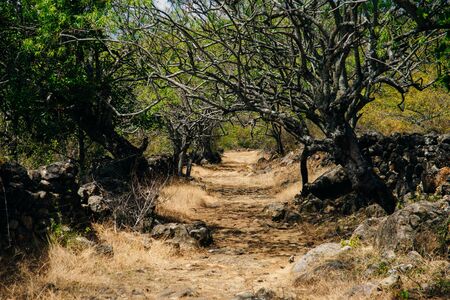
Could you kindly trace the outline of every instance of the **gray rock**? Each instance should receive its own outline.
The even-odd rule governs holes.
[[[262,287],[264,288],[260,288],[255,294],[256,299],[261,300],[269,300],[277,298],[275,292],[269,289]]]
[[[101,196],[94,195],[89,197],[88,200],[87,204],[89,208],[93,213],[100,214],[104,213],[109,210],[103,197]]]
[[[400,281],[400,276],[397,274],[391,274],[391,275],[385,278],[379,282],[379,286],[380,288],[385,290],[387,289],[391,289],[400,285],[401,279]]]
[[[91,241],[84,237],[79,236],[74,239],[75,242],[84,247],[93,247],[95,246],[95,242]]]
[[[242,292],[235,294],[235,300],[254,300],[255,298],[253,292],[249,291],[246,291]]]
[[[272,203],[263,208],[263,212],[265,216],[269,217],[274,221],[280,221],[284,219],[287,209],[286,204],[280,203]]]
[[[376,204],[372,204],[365,208],[365,213],[368,218],[378,218],[386,216],[386,212],[385,211],[380,205]]]
[[[422,256],[416,251],[409,251],[407,255],[409,261],[414,265],[418,265],[424,262],[424,260]]]
[[[366,283],[354,286],[344,293],[344,296],[349,298],[350,299],[354,298],[358,299],[365,298],[372,296],[376,293],[378,289],[378,285],[371,282],[367,282],[369,283]]]
[[[272,203],[263,208],[263,214],[268,217],[271,218],[272,221],[277,222],[294,223],[300,221],[301,217],[297,212],[290,210],[287,204],[288,203]]]
[[[333,199],[351,192],[352,186],[345,169],[339,165],[317,178],[313,183],[307,184],[303,187],[304,192],[311,193],[318,198],[323,199],[331,198]]]
[[[396,259],[396,255],[394,251],[390,249],[389,249],[382,252],[381,257],[386,260],[388,261],[392,261]]]
[[[398,211],[386,218],[380,225],[375,236],[375,246],[382,251],[395,251],[408,252],[413,250],[430,254],[443,254],[446,246],[439,243],[442,239],[442,230],[447,228],[450,212],[449,200],[442,200],[437,202],[431,202],[423,201],[412,204]]]
[[[213,241],[211,232],[204,222],[195,222],[189,225],[185,224],[172,223],[162,224],[158,224],[152,229],[151,236],[155,238],[162,239],[169,239],[173,241],[173,242],[185,244],[193,246],[206,246],[211,245]]]
[[[351,238],[353,239],[357,239],[363,242],[369,243],[373,242],[376,235],[379,227],[381,223],[386,219],[384,218],[371,218],[364,220],[354,231]]]
[[[304,255],[294,264],[292,268],[292,272],[297,273],[302,273],[307,271],[317,266],[321,262],[325,259],[335,256],[343,251],[341,245],[338,243],[326,243],[318,246],[314,248],[309,251]]]
[[[92,183],[88,183],[81,186],[80,187],[77,192],[80,197],[87,200],[90,196],[97,195],[101,194],[100,193],[100,190],[98,186],[95,183],[91,182]]]
[[[114,254],[113,247],[110,245],[106,243],[103,243],[96,245],[94,248],[97,254],[107,256],[113,256]]]

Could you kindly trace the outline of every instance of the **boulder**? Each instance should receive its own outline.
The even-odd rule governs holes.
[[[213,242],[211,230],[208,228],[204,222],[199,221],[192,224],[183,224],[175,223],[159,224],[154,227],[151,233],[152,237],[160,239],[169,239],[176,243],[180,243],[189,245],[194,246],[209,246]]]
[[[303,189],[305,195],[306,194],[310,193],[317,197],[321,199],[334,199],[338,197],[346,194],[352,191],[352,185],[343,167],[339,165],[320,176],[312,183],[306,184]]]
[[[272,203],[263,208],[263,214],[268,217],[271,218],[272,221],[277,222],[294,223],[300,221],[301,217],[300,216],[297,212],[293,211],[288,207],[287,203]]]
[[[375,283],[371,282],[367,282],[367,283],[356,285],[354,286],[344,293],[344,296],[349,299],[367,299],[377,293],[378,289],[378,285]]]
[[[450,205],[450,199],[445,199],[435,202],[421,201],[410,205],[394,213],[381,222],[375,235],[375,246],[381,251],[386,251],[390,250],[394,251],[407,252],[414,250],[420,253],[435,254],[445,255],[448,251],[448,240]]]
[[[88,198],[87,205],[93,214],[98,216],[106,214],[109,210],[109,208],[103,196],[93,195]]]
[[[299,274],[307,272],[319,266],[323,262],[327,259],[331,258],[345,251],[342,246],[338,243],[326,243],[318,246],[310,250],[304,255],[293,265],[292,270],[293,273]]]
[[[91,196],[100,194],[100,188],[94,182],[90,182],[80,186],[77,193],[82,199],[86,199],[86,200]]]
[[[263,212],[264,215],[271,218],[272,221],[279,221],[283,219],[286,213],[287,208],[286,204],[280,203],[271,203],[264,207]]]
[[[356,239],[365,243],[373,243],[374,239],[377,234],[378,229],[380,225],[386,218],[371,218],[364,220],[354,231],[351,238],[352,239]]]

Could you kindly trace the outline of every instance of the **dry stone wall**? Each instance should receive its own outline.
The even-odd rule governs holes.
[[[0,165],[0,250],[13,246],[30,245],[45,241],[47,232],[55,225],[63,223],[70,224],[75,223],[79,226],[88,221],[80,205],[80,201],[77,191],[78,186],[76,180],[77,169],[71,161],[54,163],[29,172],[23,167],[15,163],[4,163]]]

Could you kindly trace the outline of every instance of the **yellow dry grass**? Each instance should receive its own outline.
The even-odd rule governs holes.
[[[189,220],[195,218],[195,211],[200,208],[213,208],[218,206],[218,200],[214,197],[210,195],[203,189],[199,186],[192,183],[172,183],[165,187],[161,191],[160,198],[157,205],[157,213],[162,216],[169,217],[181,220]]]
[[[107,256],[98,254],[93,247],[85,245],[81,247],[64,247],[57,243],[50,244],[47,262],[40,271],[31,271],[25,264],[20,269],[22,280],[8,287],[3,294],[4,299],[81,299],[85,293],[91,298],[107,298],[108,295],[133,294],[132,289],[139,287],[143,288],[138,292],[149,300],[153,295],[152,281],[160,272],[159,270],[166,268],[181,258],[179,250],[163,242],[150,239],[141,234],[123,231],[115,232],[112,228],[97,224],[95,228],[99,238],[113,247],[114,256]],[[184,252],[187,257],[189,252]]]
[[[280,191],[275,195],[275,199],[279,202],[290,202],[300,192],[302,187],[301,182],[296,182],[289,185],[285,188]]]

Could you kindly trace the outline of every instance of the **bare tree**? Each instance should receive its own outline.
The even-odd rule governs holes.
[[[139,6],[140,13],[155,22],[150,33],[144,26],[136,26],[147,39],[157,42],[159,49],[165,49],[164,55],[141,44],[143,54],[151,64],[152,75],[185,92],[187,98],[199,99],[228,113],[240,110],[255,111],[284,128],[305,145],[301,163],[303,182],[307,184],[306,158],[317,150],[330,151],[336,162],[345,167],[354,188],[361,196],[379,203],[386,211],[393,212],[396,201],[382,180],[373,172],[371,164],[361,153],[354,129],[363,107],[374,100],[373,94],[384,85],[393,86],[402,96],[411,87],[422,89],[429,85],[420,79],[420,71],[426,71],[433,59],[432,50],[444,36],[450,25],[442,17],[449,9],[447,0],[415,3],[408,1],[347,0],[221,1],[181,0],[173,11],[168,12],[149,6]],[[306,119],[316,125],[325,135],[325,139],[313,139],[306,125]]]
[[[170,103],[167,103],[161,112],[166,127],[173,147],[173,154],[174,164],[177,168],[177,172],[178,176],[185,176],[189,177],[192,163],[193,156],[197,156],[196,151],[200,150],[202,156],[205,151],[211,150],[209,142],[214,134],[213,130],[221,120],[221,111],[214,108],[204,102],[187,98],[181,93],[180,99],[176,99]],[[187,165],[186,174],[183,174],[183,167]]]

